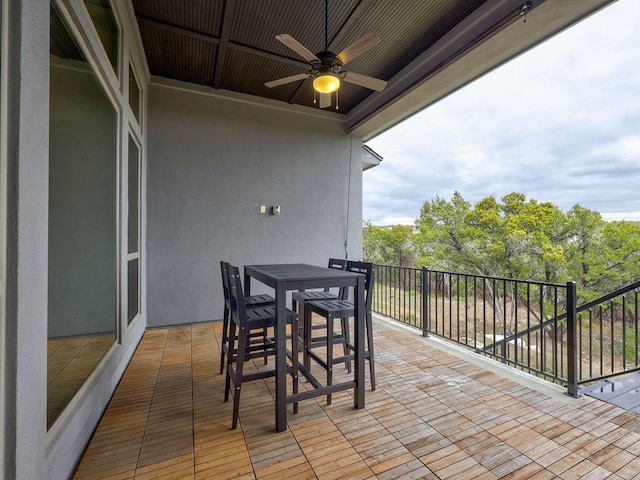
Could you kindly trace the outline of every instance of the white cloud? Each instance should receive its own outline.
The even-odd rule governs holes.
[[[516,190],[542,201],[550,201],[566,210],[577,203],[615,218],[631,218],[640,211],[640,196],[635,191],[640,182],[640,17],[637,13],[637,0],[621,0],[369,142],[384,158],[381,165],[364,173],[364,217],[376,224],[387,224],[394,219],[416,219],[423,203],[438,196],[448,198],[456,189],[472,203],[488,195],[500,196]]]
[[[623,221],[621,220],[630,221],[640,221],[640,211],[635,212],[616,212],[602,213],[602,217],[606,220],[611,221]]]

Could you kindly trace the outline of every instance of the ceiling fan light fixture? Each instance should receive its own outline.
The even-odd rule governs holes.
[[[313,87],[317,92],[322,93],[332,93],[338,90],[341,84],[340,79],[337,75],[330,73],[322,73],[313,80]]]

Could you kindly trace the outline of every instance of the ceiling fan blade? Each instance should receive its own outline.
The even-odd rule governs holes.
[[[332,102],[331,95],[330,93],[319,93],[319,108],[326,108],[330,107]]]
[[[304,46],[291,36],[287,34],[278,34],[275,38],[309,62],[320,62],[319,58]]]
[[[380,39],[376,33],[369,31],[352,43],[339,53],[336,57],[343,65],[353,60],[360,55],[380,42]]]
[[[265,83],[265,87],[271,88],[289,83],[295,82],[300,80],[304,80],[310,76],[308,73],[299,74],[270,81]]]
[[[377,91],[382,91],[386,87],[387,83],[386,81],[375,78],[368,76],[351,72],[346,72],[343,78],[344,81],[367,88]]]

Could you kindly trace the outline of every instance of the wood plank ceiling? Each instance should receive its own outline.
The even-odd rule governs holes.
[[[277,34],[288,33],[314,53],[324,50],[325,34],[325,1],[316,0],[132,0],[151,74],[158,76],[314,108],[314,95],[310,79],[271,88],[265,87],[264,82],[309,71],[309,64],[274,38]],[[483,4],[486,0],[438,0],[401,2],[378,0],[328,0],[328,29],[329,51],[339,52],[367,31],[374,31],[382,39],[379,44],[348,64],[348,70],[388,81]],[[366,88],[343,82],[339,92],[339,112],[345,115],[375,92]]]

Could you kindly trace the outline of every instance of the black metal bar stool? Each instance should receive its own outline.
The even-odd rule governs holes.
[[[272,356],[276,354],[276,344],[274,338],[263,335],[259,335],[251,342],[251,333],[257,331],[261,332],[276,326],[276,314],[274,306],[266,306],[247,309],[238,267],[227,265],[230,305],[230,318],[229,343],[226,356],[227,366],[224,401],[228,401],[232,384],[234,391],[233,395],[234,401],[233,409],[232,430],[237,427],[242,382],[272,377],[276,375],[276,369],[262,370],[248,374],[244,373],[244,365],[246,361],[257,358]],[[294,324],[297,320],[297,315],[292,310],[287,310],[287,323]],[[297,371],[297,355],[291,355],[293,372]],[[292,345],[293,351],[297,351],[297,337],[292,337]],[[294,413],[297,413],[297,403],[294,403]],[[237,349],[235,344],[237,338]]]
[[[300,337],[298,342],[303,342],[304,328],[303,320],[304,318],[304,309],[308,301],[339,299],[344,298],[346,292],[346,288],[341,288],[337,291],[331,291],[328,287],[323,290],[312,290],[292,292],[292,308],[299,316],[299,325],[298,330]],[[345,270],[347,264],[347,260],[341,259],[330,258],[328,264],[328,268]],[[345,341],[345,355],[347,354],[346,343]],[[322,326],[315,327],[313,326],[310,328],[322,328]],[[341,331],[344,337],[345,330]],[[309,366],[307,363],[305,366]]]
[[[224,360],[227,353],[229,341],[229,321],[230,303],[228,277],[226,270],[228,262],[220,261],[221,273],[224,297],[224,306],[220,363],[220,369],[219,373],[222,374],[224,370]],[[245,305],[249,308],[272,305],[276,304],[274,298],[267,294],[262,294],[245,297]],[[263,336],[267,334],[265,331],[262,332]],[[254,335],[260,335],[258,333]]]
[[[327,385],[331,385],[333,377],[333,365],[345,362],[350,363],[354,357],[353,353],[355,346],[350,342],[348,330],[348,318],[353,317],[355,313],[355,307],[352,301],[344,299],[326,300],[308,301],[305,306],[304,325],[304,364],[307,369],[311,358],[319,364],[327,371]],[[373,333],[372,329],[371,310],[374,268],[372,263],[349,261],[345,270],[361,273],[365,275],[365,327],[367,338],[367,349],[364,353],[365,358],[369,360],[371,389],[375,391],[375,371]],[[334,319],[340,319],[345,338],[345,345],[348,352],[344,356],[333,358],[333,347],[337,340],[342,343],[342,334],[336,335],[334,331]],[[319,337],[312,337],[312,317],[314,313],[326,319],[326,324],[320,326],[326,327],[326,335]],[[326,346],[326,361],[312,350],[320,346]],[[331,404],[331,393],[327,397],[327,403]]]

